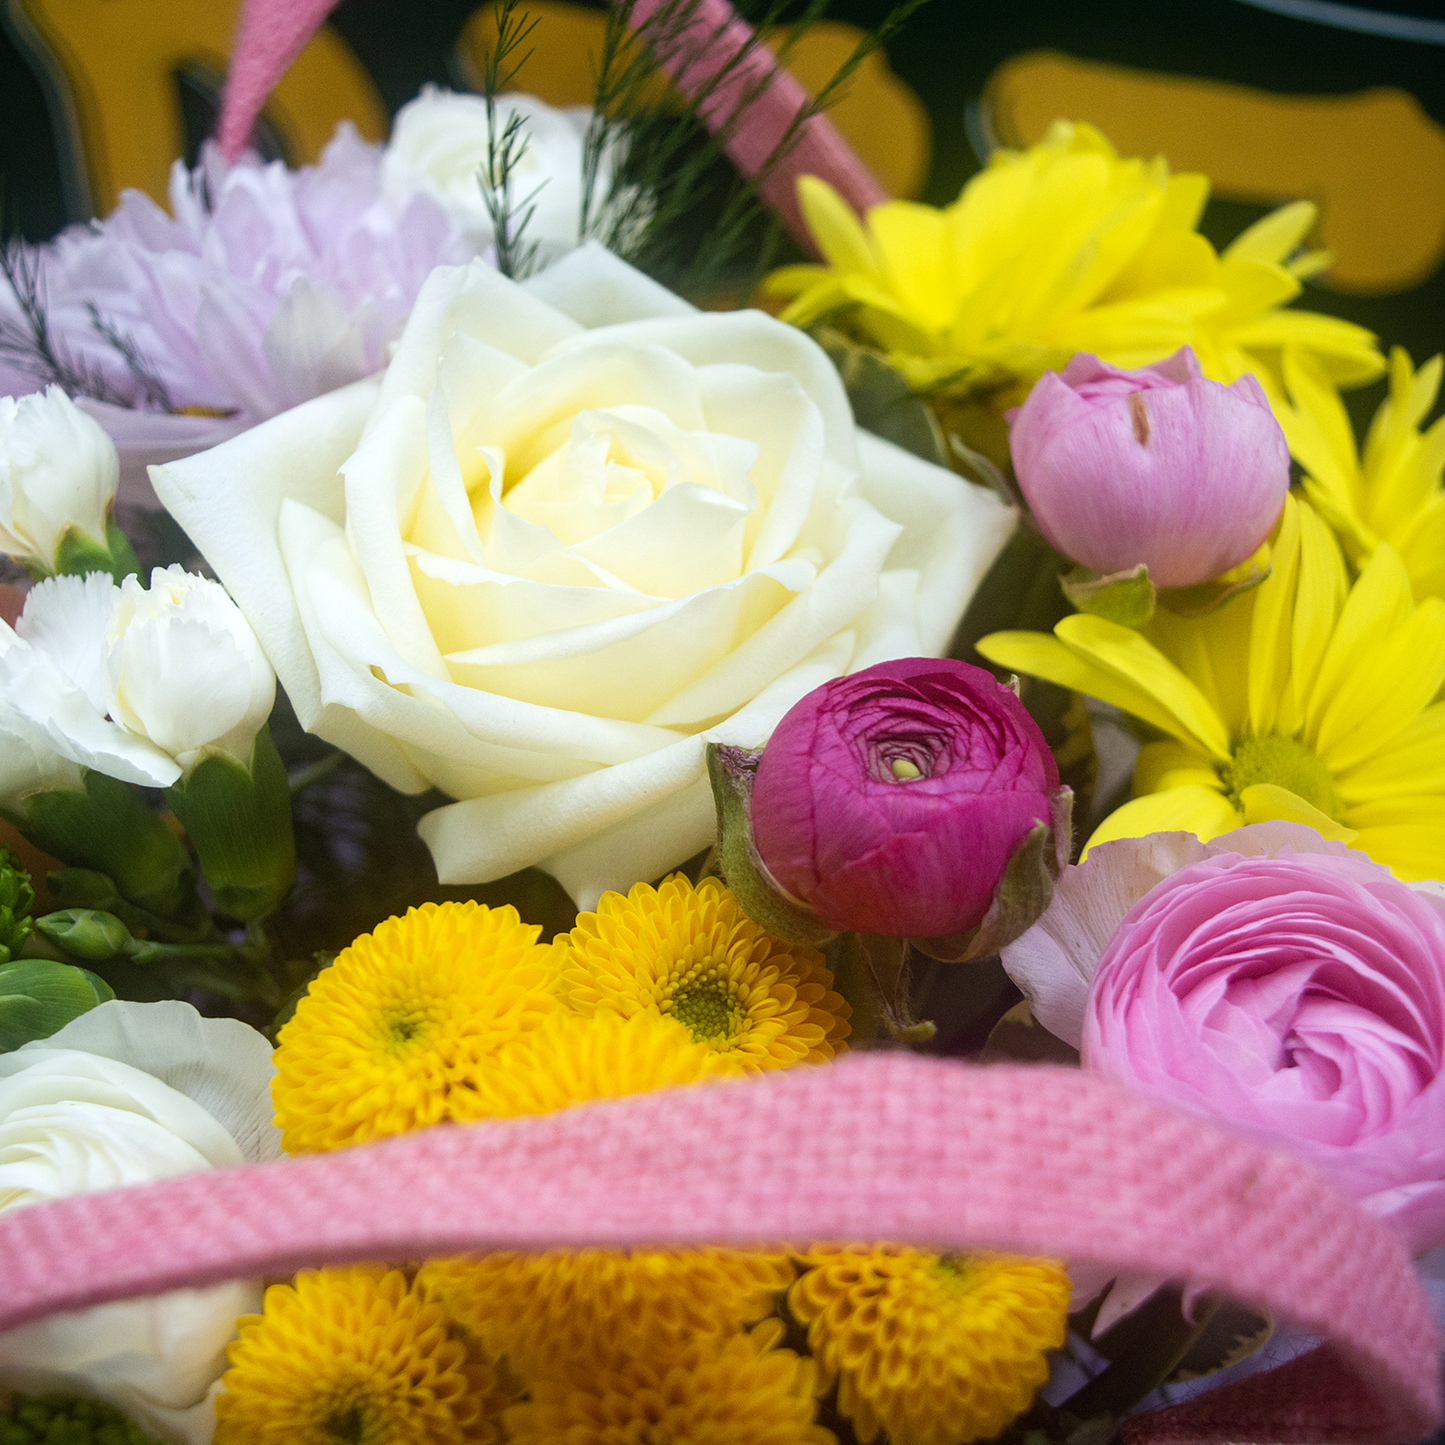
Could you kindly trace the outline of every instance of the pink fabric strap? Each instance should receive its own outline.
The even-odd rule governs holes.
[[[1134,1442],[1406,1442],[1433,1431],[1441,1417],[1438,1338],[1402,1243],[1299,1163],[1072,1070],[1022,1066],[981,1067],[879,1052],[820,1068],[602,1103],[538,1118],[462,1128],[438,1128],[359,1149],[193,1175],[10,1211],[0,1218],[0,1330],[59,1310],[238,1277],[286,1274],[302,1266],[366,1259],[406,1260],[460,1250],[827,1239],[892,1239],[942,1247],[1045,1253],[1190,1280],[1332,1335],[1331,1344],[1288,1367],[1131,1423]]]
[[[220,149],[228,161],[234,162],[249,145],[253,126],[273,88],[336,4],[338,0],[247,0],[232,51],[217,131]]]
[[[701,0],[685,28],[671,36],[660,59],[664,70],[684,96],[695,97],[727,67],[732,67],[700,109],[703,119],[714,132],[742,107],[724,146],[729,157],[745,178],[754,178],[810,99],[806,91],[787,70],[778,66],[765,46],[752,45],[753,31],[724,0]],[[233,162],[249,144],[252,127],[272,89],[335,4],[337,0],[247,0],[233,51],[218,129],[221,152]],[[887,192],[847,144],[830,120],[820,114],[803,123],[788,153],[759,185],[763,198],[778,213],[794,237],[810,251],[814,248],[797,203],[797,178],[810,173],[828,180],[860,214],[887,199]],[[632,17],[639,28],[657,16],[670,0],[636,0]]]

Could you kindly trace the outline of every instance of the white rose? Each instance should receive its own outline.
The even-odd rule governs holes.
[[[175,566],[154,569],[148,590],[132,575],[119,588],[105,634],[109,713],[114,720],[174,758],[188,772],[204,750],[223,750],[249,766],[253,743],[274,703],[275,677],[248,622],[218,583]]]
[[[56,551],[72,528],[104,547],[107,527],[119,480],[119,465],[115,446],[101,426],[79,409],[59,387],[51,385],[43,392],[18,397],[0,396],[0,550],[19,559],[37,561],[46,572],[56,569]]]
[[[488,167],[490,130],[486,102],[478,95],[453,93],[430,85],[398,112],[382,163],[382,188],[393,205],[400,206],[412,195],[420,191],[437,199],[479,252],[493,244],[493,228],[478,175]],[[503,127],[515,116],[521,119],[525,146],[511,175],[511,198],[518,218],[530,208],[534,211],[522,238],[524,245],[536,240],[551,257],[578,245],[582,196],[583,141],[591,113],[587,108],[557,109],[532,96],[509,92],[496,97],[497,119]],[[608,176],[603,172],[596,183],[599,202],[607,196]]]
[[[115,1001],[100,1005],[49,1038],[0,1057],[0,1211],[201,1169],[279,1158],[279,1135],[270,1116],[271,1049],[262,1035],[235,1020],[202,1018],[184,1002],[138,1004]],[[258,1311],[263,1287],[256,1280],[65,1312],[0,1335],[0,1395],[7,1391],[80,1393],[107,1399],[152,1433],[201,1445],[210,1440],[213,1427],[212,1397],[239,1314]]]
[[[700,313],[592,244],[520,287],[480,263],[432,274],[384,375],[315,400],[205,454],[152,470],[156,491],[209,559],[256,629],[303,723],[406,792],[437,786],[461,801],[427,815],[421,826],[443,880],[481,882],[538,863],[583,901],[674,866],[708,843],[715,817],[703,759],[707,739],[758,745],[795,700],[825,680],[890,658],[943,652],[971,594],[1012,530],[1013,514],[986,491],[856,428],[835,368],[806,335],[758,312]]]

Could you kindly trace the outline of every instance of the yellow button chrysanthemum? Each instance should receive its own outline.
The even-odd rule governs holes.
[[[594,913],[581,913],[572,932],[557,939],[566,994],[573,1008],[584,1016],[609,1011],[628,1017],[650,1010],[682,1023],[692,1038],[722,1055],[720,1064],[749,1072],[827,1061],[844,1050],[851,1008],[832,988],[833,978],[815,948],[783,942],[751,921],[727,886],[710,877],[696,886],[677,874],[655,889],[639,883],[626,895],[605,893]]]
[[[1302,823],[1362,850],[1406,880],[1445,877],[1445,702],[1434,701],[1445,679],[1445,601],[1432,597],[1416,604],[1405,568],[1394,548],[1382,541],[1351,588],[1338,544],[1308,504],[1288,497],[1272,551],[1272,573],[1260,587],[1209,616],[1190,619],[1162,610],[1139,632],[1087,614],[1069,616],[1050,635],[1007,631],[984,638],[977,647],[990,661],[1097,697],[1137,717],[1165,736],[1140,750],[1134,781],[1135,798],[1105,820],[1089,844],[1171,830],[1189,830],[1205,841],[1247,823],[1278,819]]]
[[[1439,418],[1422,436],[1419,427],[1436,402],[1442,380],[1442,357],[1437,356],[1416,371],[1404,349],[1391,351],[1388,396],[1376,412],[1362,453],[1357,450],[1350,420],[1334,384],[1315,360],[1292,350],[1285,352],[1284,377],[1294,407],[1276,409],[1292,453],[1305,469],[1304,491],[1318,512],[1335,530],[1356,568],[1368,562],[1381,542],[1387,542],[1400,554],[1416,598],[1445,597],[1445,418]]]
[[[693,1040],[680,1024],[654,1013],[640,1013],[629,1019],[605,1011],[588,1018],[562,1012],[507,1045],[476,1069],[469,1093],[456,1101],[453,1117],[459,1119],[508,1118],[553,1112],[580,1103],[690,1085],[725,1073],[714,1050]]]
[[[295,1153],[344,1147],[452,1119],[475,1116],[474,1094],[479,1073],[501,1048],[560,1011],[554,954],[536,942],[540,928],[522,923],[514,907],[492,908],[472,902],[423,905],[357,939],[316,979],[278,1035],[272,1096],[285,1150]]]
[[[1209,190],[1204,175],[1170,175],[1164,162],[1121,158],[1097,129],[1059,121],[1038,144],[1023,152],[1000,150],[948,208],[892,200],[868,211],[864,224],[825,182],[808,176],[799,183],[800,203],[825,264],[788,266],[767,278],[770,293],[792,298],[782,317],[803,327],[829,317],[881,348],[914,388],[965,397],[995,394],[996,409],[1015,403],[1044,370],[1061,367],[1075,351],[1090,351],[1118,366],[1139,367],[1191,344],[1207,375],[1227,383],[1247,371],[1257,374],[1274,400],[1282,396],[1276,367],[1281,346],[1294,345],[1312,354],[1341,385],[1362,385],[1384,370],[1373,336],[1358,326],[1315,313],[1280,309],[1301,291],[1301,279],[1329,261],[1317,253],[1289,260],[1314,223],[1314,207],[1302,202],[1281,208],[1241,235],[1221,256],[1196,229]]]
[[[403,1273],[376,1265],[301,1273],[291,1285],[272,1285],[266,1292],[261,1316],[242,1316],[216,1403],[215,1445],[471,1445],[487,1445],[502,1438],[497,1419],[507,1401],[494,1367],[450,1325],[441,1306],[409,1286]]]
[[[616,1251],[595,1249],[521,1254],[507,1252],[435,1259],[422,1266],[416,1285],[480,1340],[485,1348],[528,1379],[605,1358],[618,1351],[646,1358],[670,1357],[690,1341],[706,1336],[723,1337],[773,1314],[779,1294],[792,1283],[795,1271],[787,1254],[713,1248],[674,1251]]]
[[[817,1374],[814,1362],[775,1346],[784,1331],[780,1321],[770,1319],[744,1335],[696,1338],[674,1355],[616,1353],[612,1358],[534,1381],[530,1401],[510,1407],[502,1417],[512,1445],[615,1445],[624,1441],[676,1442],[687,1445],[743,1445],[743,1441],[769,1445],[837,1445],[833,1433],[815,1423]]]
[[[1048,1374],[1047,1352],[1063,1345],[1071,1284],[1063,1267],[1053,1261],[992,1256],[939,1256],[902,1245],[817,1245],[802,1260],[807,1269],[789,1291],[788,1309],[808,1329],[809,1347],[829,1382],[838,1379],[838,1412],[851,1421],[859,1443],[867,1445],[885,1431],[890,1445],[957,1445],[994,1436],[1026,1409]]]

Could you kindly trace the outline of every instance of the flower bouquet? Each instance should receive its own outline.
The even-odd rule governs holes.
[[[264,97],[329,5],[247,5],[216,143],[174,177],[169,214],[135,192],[95,227],[4,253],[0,541],[26,572],[0,636],[0,1224],[0,1443],[904,1445],[1415,1441],[1439,1426],[1445,1115],[1445,422],[1422,431],[1442,370],[1393,353],[1387,398],[1358,449],[1339,392],[1387,373],[1374,336],[1288,303],[1329,258],[1301,251],[1311,208],[1287,205],[1217,252],[1195,229],[1208,185],[1062,121],[1032,150],[999,153],[946,210],[888,200],[810,97],[723,0],[622,0],[608,15],[595,108],[570,116],[508,90],[531,32],[518,4],[501,0],[482,95],[422,94],[379,148],[343,129],[314,168],[261,163],[245,148]],[[780,225],[805,260],[772,267]],[[766,234],[756,283],[736,260]]]

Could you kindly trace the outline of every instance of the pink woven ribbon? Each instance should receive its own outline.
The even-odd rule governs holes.
[[[459,1250],[888,1238],[938,1247],[1048,1253],[1191,1281],[1331,1335],[1329,1344],[1284,1368],[1130,1423],[1133,1442],[1399,1442],[1427,1435],[1441,1420],[1439,1341],[1402,1243],[1299,1163],[1072,1070],[1021,1066],[982,1067],[877,1052],[819,1068],[607,1102],[534,1119],[427,1131],[359,1149],[187,1176],[10,1211],[0,1218],[0,1330],[60,1310],[239,1277],[286,1274],[302,1266],[366,1259],[408,1260]]]
[[[725,0],[700,0],[682,28],[669,27],[661,65],[680,92],[693,99],[716,80],[717,84],[699,110],[711,131],[728,124],[725,152],[744,177],[755,178],[811,98],[788,71],[778,66],[767,48],[752,43],[754,33]],[[223,154],[233,162],[248,145],[253,125],[273,88],[337,0],[247,0],[233,50],[217,134]],[[824,114],[802,122],[787,152],[759,184],[760,192],[803,246],[814,249],[797,203],[797,178],[806,173],[826,178],[859,213],[888,199],[887,193]],[[631,16],[639,29],[655,19],[671,0],[637,0]]]

